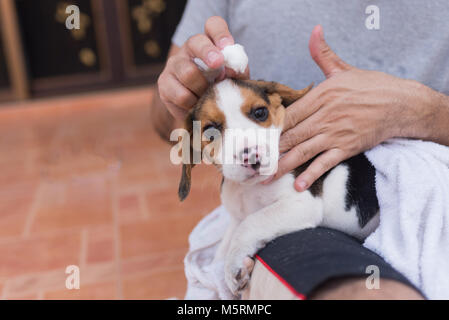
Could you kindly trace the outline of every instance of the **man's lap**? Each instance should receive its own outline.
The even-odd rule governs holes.
[[[341,232],[324,228],[317,228],[300,231],[283,236],[271,242],[258,253],[250,285],[242,297],[252,299],[288,299],[339,298],[335,294],[339,294],[342,299],[377,299],[401,299],[416,299],[422,297],[406,278],[387,263],[380,256],[366,248],[357,240]],[[378,289],[375,288],[378,275]],[[348,288],[352,295],[346,294]]]

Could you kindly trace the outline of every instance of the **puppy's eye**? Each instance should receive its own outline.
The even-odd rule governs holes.
[[[222,126],[221,125],[221,124],[214,122],[208,124],[203,127],[203,132],[204,132],[210,129],[215,129],[219,131],[221,131]]]
[[[216,122],[212,123],[211,123],[203,127],[203,132],[206,138],[210,140],[208,141],[214,141],[214,136],[220,132],[222,127],[221,124],[215,123]]]
[[[268,109],[265,107],[260,107],[256,108],[253,108],[250,113],[250,117],[258,121],[263,122],[267,120],[269,113]]]

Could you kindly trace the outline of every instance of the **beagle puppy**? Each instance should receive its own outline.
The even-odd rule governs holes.
[[[207,151],[213,144],[210,160],[222,173],[221,200],[232,218],[215,258],[225,262],[225,280],[232,293],[237,296],[248,283],[252,266],[250,259],[270,241],[280,236],[299,230],[321,226],[336,229],[361,239],[366,238],[379,224],[379,208],[375,186],[375,170],[363,153],[345,161],[329,171],[315,182],[307,191],[297,192],[294,188],[294,179],[308,167],[308,162],[270,184],[265,185],[260,183],[276,170],[279,157],[279,140],[283,125],[285,108],[306,94],[312,86],[299,90],[294,90],[286,86],[273,82],[227,79],[211,86],[190,112],[186,120],[185,127],[192,137],[195,121],[204,135],[200,144],[191,143],[191,153]],[[182,174],[178,194],[182,202],[189,194],[191,182],[191,171],[194,165],[190,162],[183,164]]]

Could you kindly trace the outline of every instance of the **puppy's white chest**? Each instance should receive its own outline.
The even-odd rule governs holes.
[[[289,193],[294,192],[293,185],[293,176],[287,175],[269,185],[256,184],[252,185],[246,185],[227,180],[224,181],[221,194],[222,203],[230,214],[235,218],[241,221],[251,214],[261,209],[270,205]]]

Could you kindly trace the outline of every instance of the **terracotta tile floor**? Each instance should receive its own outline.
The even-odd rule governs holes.
[[[152,88],[137,88],[124,90],[58,98],[18,104],[0,105],[0,246],[0,297],[4,299],[163,299],[175,296],[182,299],[186,286],[182,261],[187,248],[188,234],[201,217],[218,205],[220,178],[213,168],[204,165],[195,168],[191,196],[181,205],[176,195],[180,168],[169,163],[169,146],[159,139],[150,126],[149,116]],[[65,289],[65,270],[68,265],[79,265],[81,284],[79,291]]]

